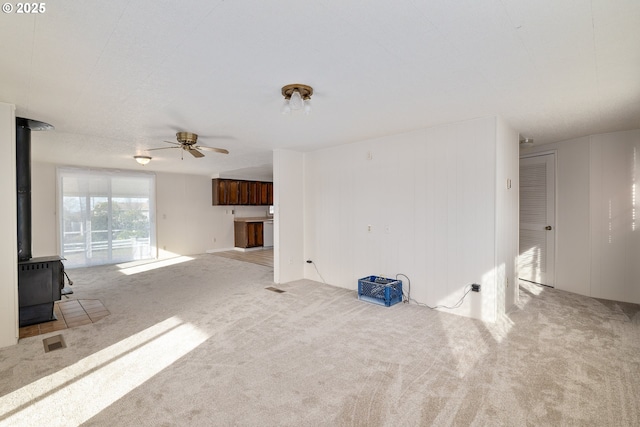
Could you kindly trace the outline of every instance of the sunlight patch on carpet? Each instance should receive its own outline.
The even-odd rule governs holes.
[[[37,425],[41,418],[46,417],[46,426],[63,425],[77,425],[85,422],[160,372],[207,340],[209,336],[197,327],[174,316],[91,355],[66,368],[60,370],[0,398],[0,402],[2,425]]]
[[[133,266],[129,267],[125,267],[121,268],[120,272],[126,275],[131,275],[144,272],[166,267],[174,265],[193,260],[194,258],[186,256],[181,256],[173,258],[158,260],[143,264]]]

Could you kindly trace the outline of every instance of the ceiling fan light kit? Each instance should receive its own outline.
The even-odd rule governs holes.
[[[302,84],[290,84],[282,87],[281,92],[284,98],[284,102],[281,110],[282,114],[289,114],[293,111],[302,111],[308,115],[311,111],[311,97],[313,94],[313,88],[310,86]]]
[[[137,155],[132,157],[141,165],[145,166],[146,165],[151,161],[152,157],[149,156]]]

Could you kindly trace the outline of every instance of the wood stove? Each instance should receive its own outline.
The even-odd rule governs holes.
[[[54,302],[61,299],[61,291],[64,286],[64,268],[61,257],[57,256],[39,257],[18,263],[19,310],[19,321],[20,327],[55,320],[54,307]]]
[[[50,130],[54,127],[45,123],[23,118],[16,118],[16,166],[17,188],[18,262],[19,327],[55,320],[54,307],[54,302],[61,299],[61,292],[64,285],[64,268],[61,257],[56,255],[46,257],[32,258],[31,195],[31,173],[30,156],[31,130]]]

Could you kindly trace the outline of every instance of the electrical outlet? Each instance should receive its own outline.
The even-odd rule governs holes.
[[[368,225],[367,228],[367,230],[369,233],[372,232],[373,225],[372,227],[372,225]]]
[[[481,285],[479,284],[472,284],[471,286],[471,290],[475,292],[480,292],[481,288]]]

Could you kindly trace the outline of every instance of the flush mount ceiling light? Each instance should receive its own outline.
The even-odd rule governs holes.
[[[133,156],[136,161],[143,166],[148,164],[151,160],[153,158],[149,156],[135,155],[137,156]]]
[[[304,113],[308,115],[311,111],[311,104],[310,100],[313,93],[313,88],[307,85],[299,84],[290,84],[283,87],[282,88],[281,92],[285,100],[282,109],[282,114],[290,114],[292,110],[303,110]]]
[[[530,138],[521,138],[520,141],[520,148],[524,149],[525,148],[529,148],[533,146],[533,144],[534,140]]]

